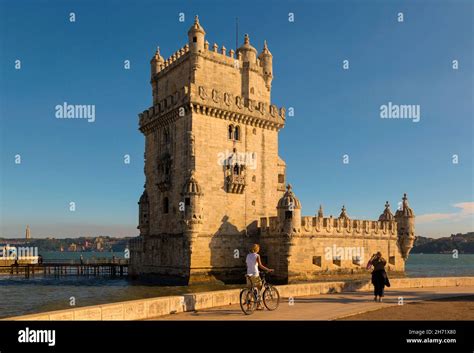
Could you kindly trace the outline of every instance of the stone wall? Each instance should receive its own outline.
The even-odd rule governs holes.
[[[290,256],[288,260],[289,282],[315,279],[321,273],[353,273],[365,271],[366,265],[372,255],[380,250],[387,261],[387,270],[400,272],[404,271],[404,262],[399,253],[397,245],[397,237],[394,236],[389,239],[372,238],[368,237],[364,238],[348,238],[305,236],[294,236],[291,241]]]
[[[278,156],[278,135],[277,131],[259,128],[215,118],[196,113],[193,117],[193,128],[196,144],[196,178],[200,184],[203,191],[202,201],[204,222],[201,232],[208,233],[235,235],[244,233],[247,229],[255,234],[259,217],[276,215],[276,204],[283,193],[277,192],[278,174],[277,170]],[[220,163],[222,156],[231,156],[235,147],[237,155],[240,153],[245,156],[255,156],[255,165],[249,162],[245,169],[244,175],[246,184],[243,193],[234,193],[225,191],[225,167]],[[230,124],[241,127],[241,136],[239,141],[234,141],[228,138],[228,128]]]
[[[253,243],[257,242],[257,238],[253,236],[246,237],[242,235],[214,234],[205,235],[201,233],[193,242],[191,260],[191,275],[190,282],[204,282],[216,280],[228,283],[242,283],[245,281],[244,276],[246,272],[246,266],[245,261],[248,250]]]
[[[401,255],[398,242],[397,225],[396,221],[377,221],[316,217],[301,217],[301,227],[296,227],[290,237],[283,233],[285,220],[278,217],[265,217],[260,219],[261,225],[261,235],[262,253],[268,262],[269,266],[276,269],[276,274],[283,282],[286,278],[289,283],[298,281],[313,280],[317,279],[320,274],[327,273],[356,273],[364,270],[368,261],[373,254],[380,251],[387,261],[387,267],[388,271],[403,272],[405,267],[405,261]]]

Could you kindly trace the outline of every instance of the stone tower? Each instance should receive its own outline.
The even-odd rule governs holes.
[[[237,274],[240,278],[247,246],[258,239],[258,219],[277,215],[275,207],[285,190],[285,163],[278,157],[278,133],[285,123],[285,110],[271,104],[272,56],[265,41],[260,55],[250,43],[249,35],[245,35],[243,45],[235,51],[213,44],[211,48],[197,16],[188,32],[188,43],[165,60],[158,48],[150,63],[153,106],[139,115],[139,127],[145,138],[145,188],[139,202],[139,237],[131,243],[131,272],[135,274],[151,274],[174,278],[189,283],[210,277],[227,278]]]
[[[196,17],[187,34],[188,43],[165,60],[158,49],[150,61],[152,96],[152,107],[139,114],[139,128],[145,138],[145,186],[139,201],[139,236],[130,242],[130,275],[153,275],[170,282],[185,283],[218,280],[229,282],[243,280],[246,253],[251,244],[260,243],[263,263],[275,270],[273,279],[283,282],[314,280],[325,274],[352,274],[366,271],[367,257],[380,250],[388,261],[388,271],[403,272],[409,252],[413,245],[415,217],[405,195],[400,209],[393,216],[388,202],[378,220],[351,219],[344,205],[338,217],[324,217],[322,206],[315,216],[301,216],[302,207],[290,184],[286,187],[286,164],[278,155],[278,134],[285,124],[285,109],[277,107],[270,102],[273,79],[273,57],[265,41],[260,53],[252,46],[249,36],[245,35],[243,44],[235,51],[207,42],[205,31]]]

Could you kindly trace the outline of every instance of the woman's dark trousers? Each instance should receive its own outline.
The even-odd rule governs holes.
[[[374,286],[374,296],[378,296],[382,297],[384,296],[385,278],[384,274],[385,270],[377,270],[379,271],[374,271],[372,274],[372,283]]]

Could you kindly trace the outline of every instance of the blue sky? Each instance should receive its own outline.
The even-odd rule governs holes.
[[[149,61],[158,44],[165,59],[184,44],[195,13],[199,16],[209,42],[235,49],[235,18],[239,17],[239,46],[243,41],[243,34],[248,32],[252,44],[260,51],[265,38],[274,57],[272,101],[279,106],[294,107],[295,114],[280,133],[280,154],[287,164],[287,176],[302,203],[304,215],[312,215],[322,203],[326,214],[338,215],[343,204],[352,218],[376,219],[387,199],[394,209],[405,191],[417,217],[417,235],[438,236],[473,230],[473,4],[469,1],[278,1],[269,4],[262,1],[219,2],[213,1],[1,1],[0,25],[1,29],[0,115],[1,151],[0,237],[23,236],[26,224],[30,224],[33,237],[94,235],[131,236],[137,233],[137,202],[144,185],[143,164],[144,138],[138,130],[137,114],[150,106]],[[54,107],[65,102],[72,104],[95,104],[96,121],[56,119]],[[387,103],[420,105],[421,119],[416,123],[408,119],[380,119],[380,106]],[[69,201],[76,201],[76,212],[69,212]],[[123,164],[123,154],[131,155],[130,165]],[[124,60],[131,60],[131,70],[123,69]],[[459,70],[452,70],[452,60],[459,60]],[[69,22],[69,12],[75,12],[76,23]],[[404,23],[396,22],[399,11],[404,14]],[[459,164],[452,164],[452,154],[459,155]],[[348,59],[349,70],[342,70],[342,61]],[[15,60],[21,60],[21,70],[15,70]],[[343,154],[349,155],[349,164],[343,164]],[[289,12],[294,13],[294,22],[287,21]],[[185,22],[179,22],[179,13],[185,13]],[[15,164],[16,154],[21,155],[21,164]]]

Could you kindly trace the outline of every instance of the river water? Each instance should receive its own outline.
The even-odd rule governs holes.
[[[239,288],[241,285],[230,285],[212,284],[188,286],[161,286],[154,284],[132,281],[122,278],[67,276],[56,278],[49,276],[37,275],[28,279],[21,276],[0,275],[0,318],[39,312],[72,308],[71,302],[75,301],[75,307],[90,305],[137,299],[222,289]],[[411,254],[406,265],[406,273],[408,277],[461,276],[474,276],[474,255],[466,255],[460,254],[457,260],[450,255],[426,254]],[[42,253],[43,259],[78,259],[81,253],[55,253]],[[90,258],[123,258],[122,254],[116,253],[86,253],[82,254],[85,261]]]

